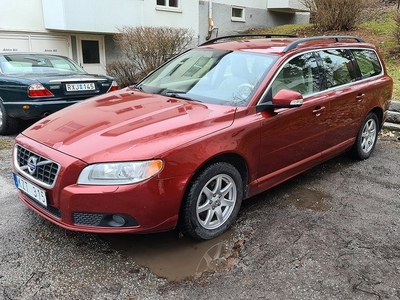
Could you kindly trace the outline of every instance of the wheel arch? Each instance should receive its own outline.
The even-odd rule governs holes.
[[[383,110],[379,107],[375,107],[366,114],[367,116],[369,113],[373,113],[377,116],[378,120],[379,132],[382,129],[383,125]]]
[[[248,179],[249,181],[248,167],[247,163],[243,157],[238,154],[234,153],[225,153],[214,157],[210,159],[205,162],[196,170],[186,186],[181,203],[181,208],[182,206],[192,183],[198,176],[202,172],[211,165],[217,163],[222,162],[229,163],[237,169],[241,175],[243,186],[243,199],[247,198],[248,188]]]
[[[247,163],[243,157],[235,153],[224,153],[210,159],[206,161],[194,172],[185,188],[179,209],[178,220],[176,226],[178,230],[185,234],[191,235],[193,237],[197,239],[204,240],[209,239],[204,237],[200,237],[200,233],[195,230],[192,226],[187,217],[185,217],[187,214],[187,209],[185,207],[190,196],[190,192],[193,185],[198,177],[203,172],[208,168],[214,164],[219,163],[227,163],[231,165],[236,168],[240,175],[242,182],[243,187],[242,196],[242,200],[246,198],[248,187],[248,180],[249,176]]]

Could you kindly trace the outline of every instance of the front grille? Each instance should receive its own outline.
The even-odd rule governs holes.
[[[59,171],[60,166],[56,163],[29,150],[19,145],[16,145],[16,152],[15,157],[17,166],[21,172],[25,174],[29,177],[34,179],[42,183],[46,186],[50,188],[54,186],[55,181]]]

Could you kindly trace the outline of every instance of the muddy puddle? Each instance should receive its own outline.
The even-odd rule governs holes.
[[[279,205],[284,207],[293,206],[297,208],[306,209],[310,209],[316,211],[326,211],[330,210],[333,206],[328,202],[332,197],[325,193],[318,191],[308,189],[304,188],[298,188],[294,190],[289,194],[286,194],[283,198],[278,201],[280,201]]]
[[[166,279],[171,282],[177,282],[191,278],[198,278],[206,272],[216,271],[229,265],[228,261],[233,249],[237,248],[237,243],[234,230],[232,229],[218,237],[208,241],[201,242],[185,236],[179,236],[177,232],[173,231],[165,233],[141,235],[105,235],[101,238],[108,242],[111,247],[125,256],[133,259],[137,265],[148,268],[155,275]],[[329,202],[331,196],[322,192],[303,188],[297,188],[277,200],[278,207],[294,207],[302,209],[308,209],[316,211],[326,211],[330,210],[332,206]]]
[[[131,257],[138,265],[148,268],[153,274],[166,279],[171,282],[176,282],[191,278],[198,278],[205,272],[210,271],[214,271],[226,264],[226,257],[230,252],[234,244],[234,230],[229,230],[221,236],[211,240],[201,242],[185,236],[180,236],[174,231],[165,233],[144,235],[123,235],[103,236],[102,239],[107,241],[113,249],[120,251],[125,256]]]

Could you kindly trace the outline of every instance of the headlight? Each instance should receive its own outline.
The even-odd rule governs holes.
[[[87,166],[81,173],[77,182],[78,184],[95,185],[115,185],[136,183],[147,179],[155,175],[161,171],[163,166],[162,160],[150,160],[152,161],[130,162],[100,163]]]

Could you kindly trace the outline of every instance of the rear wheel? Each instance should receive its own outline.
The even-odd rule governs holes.
[[[352,152],[355,157],[362,160],[368,158],[374,150],[377,140],[379,128],[378,125],[378,119],[375,113],[369,113],[365,119],[363,123],[357,136],[356,141],[353,147]]]
[[[16,132],[17,132],[18,126],[18,119],[10,117],[5,110],[4,106],[0,100],[0,134],[3,135],[12,134]]]
[[[213,164],[207,168],[195,178],[188,191],[187,196],[182,206],[179,224],[183,233],[200,240],[206,240],[211,239],[220,235],[232,226],[235,220],[241,205],[243,194],[243,185],[241,176],[237,169],[230,164],[221,162]]]

